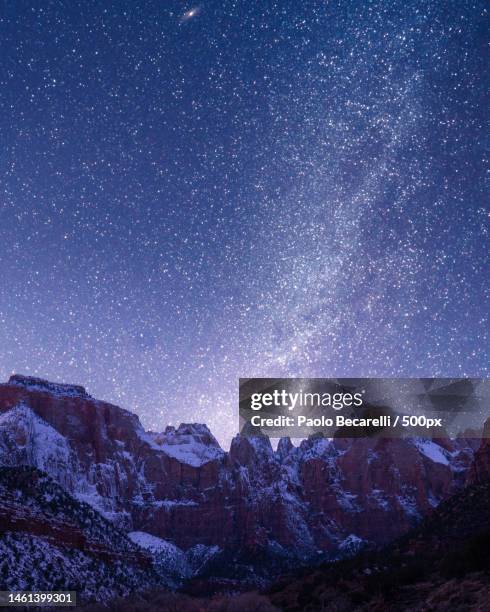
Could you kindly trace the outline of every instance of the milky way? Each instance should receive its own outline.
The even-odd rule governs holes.
[[[488,22],[484,2],[406,1],[205,2],[195,6],[180,2],[86,1],[0,2],[0,260],[3,268],[0,295],[0,379],[17,372],[85,385],[91,394],[138,412],[145,427],[159,430],[182,421],[205,421],[225,444],[237,429],[238,378],[256,376],[483,376],[488,374],[488,212],[484,188],[486,99],[485,63]]]

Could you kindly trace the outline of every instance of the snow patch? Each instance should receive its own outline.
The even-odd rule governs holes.
[[[154,552],[167,551],[174,553],[178,552],[183,553],[180,549],[170,542],[146,532],[138,531],[134,531],[127,534],[131,541],[141,547]]]
[[[405,495],[398,495],[397,498],[398,501],[405,514],[411,518],[420,518],[420,515],[415,498],[413,496]]]
[[[413,439],[413,443],[423,455],[431,460],[431,461],[445,465],[449,465],[451,456],[451,454],[445,449],[431,440],[416,438],[418,439]]]
[[[378,506],[385,510],[389,510],[390,509],[390,505],[383,491],[379,489],[373,489],[369,497],[373,499]]]
[[[354,513],[361,512],[362,509],[359,506],[357,502],[358,496],[342,489],[338,488],[336,492],[336,498],[339,505],[343,510],[350,513]]]
[[[343,557],[352,556],[358,553],[361,549],[365,547],[368,542],[354,534],[350,534],[340,543],[339,547],[339,551]]]

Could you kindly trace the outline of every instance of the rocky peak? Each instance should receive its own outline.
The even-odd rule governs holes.
[[[282,437],[279,441],[276,453],[281,462],[287,457],[294,447],[289,437]]]
[[[150,432],[144,435],[153,444],[153,448],[164,451],[167,455],[185,464],[197,467],[214,460],[220,460],[225,454],[219,444],[206,425],[193,423],[193,424],[183,423],[177,428],[171,426],[166,428],[163,433],[158,433]]]
[[[229,457],[232,463],[236,463],[245,466],[256,466],[261,463],[268,462],[273,459],[273,450],[269,438],[263,435],[253,436],[245,436],[239,434],[232,439],[229,453]]]
[[[62,383],[54,383],[41,378],[31,376],[27,376],[19,374],[11,375],[7,384],[17,386],[30,390],[43,391],[56,395],[63,396],[71,396],[87,398],[91,397],[86,391],[84,387],[79,385],[66,384]]]

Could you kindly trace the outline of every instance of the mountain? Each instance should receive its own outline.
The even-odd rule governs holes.
[[[75,501],[93,509],[139,550],[145,549],[151,557],[152,571],[164,576],[170,587],[185,579],[194,591],[244,584],[261,587],[283,570],[351,555],[361,548],[387,543],[408,530],[435,507],[462,487],[467,479],[478,442],[471,438],[427,440],[367,438],[329,440],[313,436],[296,447],[285,437],[274,451],[267,437],[235,437],[228,452],[223,451],[205,424],[185,424],[157,433],[145,431],[135,414],[91,397],[83,387],[53,383],[35,378],[16,375],[0,387],[0,465],[17,470],[23,465],[40,470]]]

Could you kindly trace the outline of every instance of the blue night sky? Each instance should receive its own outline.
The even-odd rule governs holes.
[[[238,377],[258,376],[488,376],[488,336],[489,216],[485,186],[488,25],[485,2],[428,0],[203,1],[200,5],[174,1],[0,0],[0,380],[15,372],[85,385],[91,394],[138,412],[145,427],[159,430],[182,421],[206,422],[224,444],[237,430]]]

